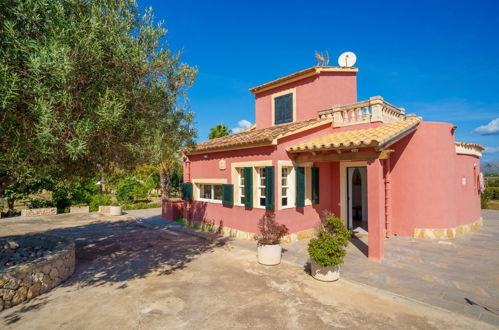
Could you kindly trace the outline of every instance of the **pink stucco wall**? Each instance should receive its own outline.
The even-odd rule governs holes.
[[[357,103],[356,72],[324,72],[319,75],[307,78],[273,89],[260,93],[255,96],[255,107],[256,125],[258,129],[272,126],[272,94],[274,94],[292,88],[296,88],[296,121],[300,121],[317,118],[317,111],[331,107],[337,104]]]
[[[460,225],[467,224],[477,219],[481,216],[481,207],[479,185],[480,161],[477,157],[469,155],[456,155],[456,177],[457,185],[456,190],[457,196],[457,200],[456,204],[457,208],[457,212],[456,225]],[[466,178],[466,183],[463,185],[462,178]]]
[[[330,124],[326,124],[319,127],[281,139],[278,146],[272,146],[195,155],[190,155],[190,180],[197,179],[218,179],[223,178],[227,179],[227,183],[231,183],[231,163],[240,162],[264,160],[271,160],[277,171],[278,160],[291,160],[290,156],[286,151],[287,146],[298,143],[333,131]],[[286,225],[292,234],[297,232],[315,227],[324,211],[329,210],[339,215],[339,163],[315,163],[314,166],[320,167],[320,203],[316,205],[280,210],[276,212],[276,220]],[[254,207],[250,209],[236,205],[229,207],[219,204],[195,201],[189,204],[194,220],[201,220],[214,221],[218,225],[223,221],[223,226],[240,230],[252,232],[257,232],[257,223],[266,210]],[[226,161],[226,170],[220,170],[218,162],[222,159]],[[276,207],[277,205],[277,197],[278,177],[276,174],[275,178],[276,196]]]
[[[454,137],[452,133],[453,124],[434,122],[422,122],[414,133],[406,137],[391,147],[396,151],[391,155],[392,177],[392,226],[394,235],[412,236],[415,228],[451,228],[476,221],[480,213],[480,202],[477,190],[473,188],[473,163],[480,164],[477,157],[456,155]],[[460,180],[463,175],[467,175],[467,184],[463,187]]]

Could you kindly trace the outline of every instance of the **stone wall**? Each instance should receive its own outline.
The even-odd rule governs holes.
[[[39,208],[37,209],[22,209],[21,212],[21,216],[26,217],[40,216],[55,215],[57,214],[57,208]]]
[[[52,245],[52,249],[49,254],[39,258],[4,269],[0,271],[0,311],[31,299],[50,290],[71,276],[75,269],[75,245],[55,236],[42,236],[48,241],[42,243]],[[8,242],[8,244],[18,244],[22,247],[24,243],[30,244],[34,240],[40,240],[40,235],[27,235]]]
[[[89,213],[90,211],[89,206],[71,206],[70,209],[70,213]]]
[[[101,213],[110,213],[110,207],[112,206],[99,206],[98,212]]]

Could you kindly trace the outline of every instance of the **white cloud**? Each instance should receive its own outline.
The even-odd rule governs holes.
[[[499,147],[485,147],[485,150],[482,152],[488,154],[498,153],[499,151]]]
[[[238,122],[238,127],[232,129],[232,133],[237,134],[235,133],[239,133],[243,131],[253,125],[252,124],[252,123],[246,120],[241,120],[239,121]]]
[[[486,125],[484,125],[480,126],[473,131],[476,133],[482,135],[486,135],[499,134],[499,118],[497,118],[493,120]]]

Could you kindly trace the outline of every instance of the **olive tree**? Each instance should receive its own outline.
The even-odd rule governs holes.
[[[0,11],[0,197],[6,188],[28,173],[33,173],[38,177],[72,178],[77,177],[95,177],[97,173],[110,173],[114,168],[131,169],[155,159],[167,163],[171,153],[191,143],[195,133],[191,126],[192,117],[183,101],[186,91],[195,78],[196,70],[180,61],[180,53],[171,51],[165,41],[166,29],[156,22],[151,8],[141,14],[137,4],[131,0],[35,0],[31,1],[3,0]]]

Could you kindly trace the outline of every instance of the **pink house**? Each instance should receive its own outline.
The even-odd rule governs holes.
[[[275,213],[277,221],[286,225],[290,231],[288,240],[292,241],[313,235],[313,230],[324,211],[329,210],[344,219],[349,229],[360,234],[368,235],[368,257],[377,259],[384,258],[384,239],[394,235],[411,236],[421,238],[450,238],[477,230],[481,225],[479,171],[482,146],[454,141],[455,126],[449,123],[429,122],[387,102],[379,95],[358,103],[356,81],[357,68],[345,67],[315,66],[249,89],[255,96],[256,125],[240,133],[199,143],[194,151],[184,155],[183,216],[189,222],[209,222],[227,235],[250,239],[257,231],[257,222],[264,213],[270,211]],[[164,218],[171,217],[173,204],[165,201],[163,209]]]

